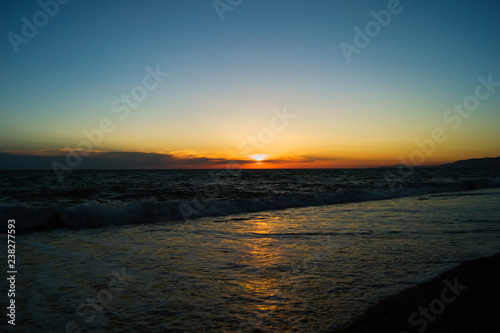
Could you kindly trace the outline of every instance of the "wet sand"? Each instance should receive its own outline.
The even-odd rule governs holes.
[[[337,332],[341,333],[362,332],[393,332],[397,333],[428,332],[500,332],[500,254],[465,262],[427,283],[413,287],[395,295],[382,300],[367,310],[364,315],[356,319],[346,328]]]

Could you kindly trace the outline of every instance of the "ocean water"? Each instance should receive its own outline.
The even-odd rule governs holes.
[[[321,332],[339,328],[378,299],[427,280],[463,261],[500,252],[500,170],[466,170],[416,169],[404,175],[396,170],[371,169],[367,170],[235,170],[89,171],[74,171],[61,184],[50,171],[1,172],[0,215],[3,221],[16,219],[16,328],[1,322],[3,331],[30,332],[62,332],[71,330],[85,332]],[[8,290],[7,282],[2,278],[0,289]],[[6,252],[5,236],[0,244]]]
[[[52,171],[0,171],[0,217],[16,215],[17,227],[26,230],[43,230],[62,227],[88,227],[101,225],[161,222],[196,219],[205,216],[221,216],[246,212],[254,212],[267,210],[394,198],[419,194],[487,188],[500,186],[500,170],[418,169],[297,170],[296,170],[146,170],[74,171],[66,175],[61,183]]]

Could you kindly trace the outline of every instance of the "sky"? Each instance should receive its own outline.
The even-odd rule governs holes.
[[[432,165],[470,158],[499,156],[500,92],[500,3],[495,1],[430,1],[274,0],[101,1],[55,0],[27,1],[4,0],[0,2],[0,169],[149,168],[224,168],[236,165],[245,168],[330,168],[369,167],[400,164]]]

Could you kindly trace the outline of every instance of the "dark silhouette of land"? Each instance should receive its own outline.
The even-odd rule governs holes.
[[[407,333],[420,332],[430,333],[435,332],[456,332],[479,333],[500,332],[500,290],[499,286],[500,268],[500,253],[495,256],[464,262],[457,267],[443,274],[430,282],[408,289],[398,294],[382,300],[366,311],[364,315],[354,321],[346,328],[334,332],[338,333],[381,332]]]
[[[495,169],[500,168],[500,157],[493,158],[489,157],[487,158],[478,158],[462,160],[457,161],[450,163],[439,165],[432,165],[412,166],[415,168],[460,168],[491,169]],[[403,164],[396,165],[383,167],[381,168],[394,168],[407,167]]]
[[[500,168],[500,156],[495,158],[481,158],[462,160],[457,161],[452,163],[442,165],[439,167],[446,168],[481,168],[485,169],[486,168],[491,169]]]

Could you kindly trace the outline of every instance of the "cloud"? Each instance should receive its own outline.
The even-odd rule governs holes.
[[[285,163],[299,163],[297,164],[306,163],[312,163],[316,160],[308,157],[300,156],[287,156],[285,157],[274,157],[267,159],[263,160],[262,163],[282,164]]]
[[[215,168],[224,168],[229,165],[233,167],[255,164],[254,160],[243,158],[232,159],[220,156],[212,157],[198,155],[194,152],[177,152],[165,153],[130,151],[84,151],[61,149],[25,151],[6,151],[0,152],[0,170],[43,170],[52,169],[52,164],[56,162],[74,169],[164,169]],[[316,159],[300,156],[287,156],[283,157],[275,157],[262,162],[276,167],[290,165],[306,165],[314,163]],[[75,159],[82,159],[74,168]]]
[[[242,164],[249,163],[249,161],[218,158],[190,156],[176,156],[172,154],[140,152],[116,151],[107,152],[97,151],[90,152],[77,152],[81,161],[75,169],[151,169],[174,168],[217,168],[230,163],[233,164],[237,163]],[[37,170],[52,169],[52,163],[57,162],[63,165],[74,165],[75,158],[68,154],[68,150],[47,150],[30,152],[8,151],[0,152],[0,169],[7,170]]]

